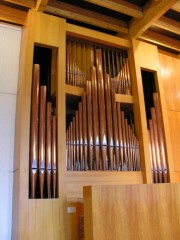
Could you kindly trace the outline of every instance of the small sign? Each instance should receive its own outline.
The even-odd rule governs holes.
[[[76,211],[76,207],[67,207],[67,213],[75,213]]]

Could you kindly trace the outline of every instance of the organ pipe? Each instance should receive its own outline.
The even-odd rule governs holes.
[[[129,64],[127,54],[124,50],[119,49],[107,48],[104,46],[96,46],[96,44],[78,40],[76,39],[68,39],[67,42],[66,65],[66,83],[72,85],[84,88],[86,88],[86,81],[89,81],[91,78],[91,67],[96,66],[95,61],[97,61],[96,54],[98,49],[102,51],[102,58],[103,74],[109,74],[111,89],[115,89],[115,93],[131,95],[132,94],[130,74]]]
[[[162,119],[162,115],[160,106],[160,102],[158,93],[154,92],[152,95],[153,101],[154,106],[150,109],[151,115],[151,119],[148,120],[149,132],[149,137],[151,158],[151,162],[153,174],[153,179],[154,183],[167,183],[168,179],[168,172],[166,160],[166,151],[164,137],[163,126]]]
[[[73,166],[71,170],[104,170],[114,171],[112,170],[121,171],[140,171],[140,163],[139,144],[135,134],[134,129],[130,124],[125,116],[125,112],[121,110],[120,103],[116,103],[115,98],[115,89],[111,87],[111,82],[110,75],[103,73],[103,61],[104,61],[101,49],[95,49],[95,60],[96,66],[91,67],[90,74],[90,81],[86,81],[86,91],[82,96],[82,102],[79,102],[75,115],[67,130],[67,136],[71,136],[67,143],[67,167],[71,164],[73,158]],[[73,141],[74,152],[72,153],[71,146]],[[116,58],[116,55],[114,55],[114,62]],[[69,156],[73,156],[70,160]],[[78,167],[76,166],[78,161]]]
[[[46,86],[40,85],[40,68],[39,64],[34,64],[33,69],[32,85],[31,102],[30,141],[30,156],[29,160],[30,184],[29,194],[30,198],[53,198],[57,197],[57,153],[56,155],[57,148],[56,141],[57,143],[56,131],[56,116],[53,116],[52,103],[47,101],[47,93]]]

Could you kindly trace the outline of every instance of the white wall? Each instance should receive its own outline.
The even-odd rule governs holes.
[[[16,103],[16,99],[18,78],[19,58],[21,38],[21,28],[19,27],[9,25],[0,23],[0,240],[11,240],[12,213],[12,200],[13,178],[13,165],[14,143],[15,119]]]

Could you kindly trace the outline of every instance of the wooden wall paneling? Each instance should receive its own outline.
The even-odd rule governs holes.
[[[179,139],[180,133],[180,113],[179,111],[175,111],[167,110],[169,125],[170,134],[170,138],[172,145],[172,152],[174,167],[174,171],[180,173],[180,162],[179,158],[180,154],[180,143]]]
[[[159,60],[160,68],[161,78],[163,82],[164,91],[166,94],[166,108],[170,110],[180,111],[180,77],[179,79],[180,73],[180,59],[176,56],[171,54],[171,55],[165,52],[159,51]]]
[[[96,172],[95,171],[91,172],[72,172],[74,173],[68,172],[67,175],[67,198],[70,199],[76,199],[83,198],[83,187],[85,186],[102,184],[100,185],[108,185],[129,184],[142,184],[143,182],[143,175],[141,171],[117,172],[104,172],[100,171]]]
[[[32,78],[33,57],[34,45],[37,44],[50,47],[51,48],[57,48],[58,54],[58,62],[61,62],[63,70],[58,68],[59,73],[57,78],[57,82],[62,82],[62,80],[65,69],[63,57],[65,54],[62,49],[65,49],[65,20],[59,19],[55,17],[46,15],[35,11],[30,11],[27,16],[27,20],[24,26],[23,33],[21,53],[19,76],[17,110],[16,120],[15,149],[15,159],[16,173],[19,177],[15,177],[15,185],[19,190],[19,195],[17,200],[14,194],[14,204],[15,202],[14,210],[13,220],[14,224],[12,233],[13,239],[23,240],[36,239],[49,239],[49,234],[53,232],[51,239],[59,239],[61,235],[64,238],[64,218],[63,214],[60,210],[60,206],[63,210],[63,199],[57,199],[45,200],[29,199],[29,137],[30,115],[31,82]],[[43,218],[48,219],[52,215],[50,226],[51,230],[43,226]],[[32,226],[30,225],[32,222],[36,222],[36,230],[32,231]],[[59,153],[58,155],[58,162],[62,161]],[[30,234],[34,234],[32,239]],[[61,184],[59,184],[59,188],[61,188]],[[17,205],[19,209],[15,209]],[[44,211],[41,207],[45,207]],[[39,204],[41,200],[43,203]],[[60,54],[62,51],[62,57]],[[60,168],[60,163],[58,167]]]
[[[159,65],[162,85],[166,94],[165,101],[165,106],[168,118],[170,137],[169,136],[169,141],[171,145],[172,151],[172,165],[174,165],[175,177],[175,182],[180,181],[178,173],[180,171],[179,150],[179,138],[178,134],[179,130],[179,122],[180,100],[179,96],[180,94],[180,78],[179,80],[180,72],[180,60],[178,56],[173,54],[168,53],[164,51],[159,51]]]
[[[175,181],[178,183],[180,183],[180,172],[175,172]]]
[[[94,239],[104,240],[113,239],[111,240],[122,239],[130,240],[135,239],[145,239],[149,240],[156,239],[179,239],[180,229],[179,225],[180,219],[180,208],[179,204],[180,190],[180,184],[147,184],[141,185],[138,185],[100,186],[102,185],[94,186],[84,187],[84,209],[85,231],[85,240],[96,240]]]

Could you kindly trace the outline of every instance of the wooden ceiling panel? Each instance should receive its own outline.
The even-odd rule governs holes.
[[[70,0],[0,0],[0,20],[7,19],[3,21],[13,22],[22,25],[28,9],[32,9],[65,18],[68,23],[73,23],[73,24],[104,32],[113,35],[121,36],[125,39],[132,38],[138,38],[151,43],[155,44],[159,47],[164,47],[170,51],[176,52],[180,54],[179,46],[180,34],[180,0],[78,0],[74,1]],[[16,10],[21,12],[17,14]]]
[[[3,1],[8,2],[22,6],[24,6],[30,8],[34,8],[36,5],[36,0],[5,0]]]

